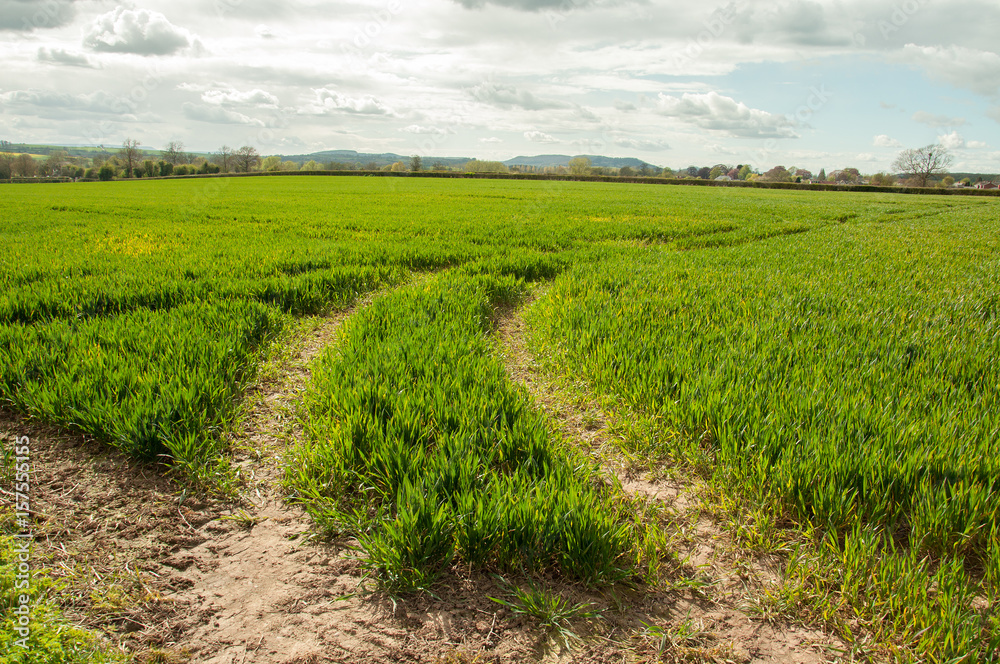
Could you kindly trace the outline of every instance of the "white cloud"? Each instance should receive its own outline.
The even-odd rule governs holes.
[[[851,22],[844,14],[844,8],[830,8],[829,14],[822,3],[812,0],[790,0],[785,2],[763,3],[736,2],[718,11],[717,15],[727,12],[731,19],[724,23],[726,29],[722,36],[731,31],[738,42],[769,44],[778,42],[802,46],[847,46],[853,44],[854,38]],[[735,12],[730,6],[740,7]]]
[[[475,100],[504,109],[519,108],[530,111],[563,108],[569,107],[567,103],[559,101],[541,99],[530,93],[510,85],[499,84],[488,81],[473,88],[470,93]]]
[[[889,135],[882,134],[874,137],[873,144],[875,147],[894,148],[899,148],[903,147],[899,141],[888,136]]]
[[[623,137],[615,140],[615,144],[620,147],[634,150],[651,152],[658,151],[664,151],[672,149],[666,141],[654,139],[640,139]]]
[[[725,146],[715,143],[705,145],[705,147],[707,150],[715,154],[722,154],[735,156],[741,154],[740,151],[734,150]]]
[[[217,124],[226,124],[247,125],[260,127],[265,126],[263,122],[238,112],[229,110],[216,105],[201,105],[188,102],[182,105],[182,110],[186,118],[202,122]]]
[[[71,97],[7,97],[0,106],[0,125],[10,140],[75,144],[86,127],[155,108],[165,121],[145,127],[141,139],[157,145],[179,137],[193,150],[211,149],[225,131],[250,133],[258,118],[275,131],[257,146],[262,152],[281,150],[292,132],[311,150],[342,148],[387,153],[407,144],[431,146],[423,155],[442,157],[568,151],[661,159],[673,167],[724,161],[798,165],[816,171],[850,164],[858,152],[873,152],[888,162],[902,143],[916,146],[957,130],[966,136],[963,158],[983,163],[1000,140],[1000,92],[980,98],[937,82],[942,79],[977,90],[996,90],[992,52],[1000,53],[984,10],[999,0],[965,0],[954,5],[926,3],[890,39],[879,35],[876,23],[892,13],[886,4],[860,0],[780,0],[770,3],[729,0],[684,4],[634,0],[437,0],[409,3],[381,23],[375,19],[388,0],[274,2],[270,0],[176,0],[0,0],[0,27],[6,66],[0,91],[42,89],[68,93]],[[76,15],[58,29],[28,30],[14,20],[48,5]],[[808,117],[786,115],[807,102],[812,84],[836,86],[836,103]],[[356,51],[342,48],[368,29],[371,43]],[[869,38],[866,47],[838,45],[858,32]],[[163,59],[95,52],[170,53]],[[101,111],[116,94],[133,101]],[[208,55],[191,44],[199,38],[212,50]],[[899,123],[874,123],[878,114]],[[555,31],[547,11],[560,17]],[[801,134],[799,141],[773,141]],[[864,70],[860,78],[840,74]],[[46,120],[29,130],[29,121]]]
[[[658,113],[707,130],[720,131],[734,137],[777,138],[791,138],[798,137],[792,122],[785,117],[749,107],[733,99],[714,92],[704,94],[686,93],[680,98],[660,93],[657,108]]]
[[[948,149],[962,149],[968,146],[967,145],[965,138],[956,131],[954,131],[949,134],[941,136],[938,136],[938,143]]]
[[[954,131],[950,134],[938,137],[939,144],[950,149],[960,149],[965,147],[966,141],[957,131]]]
[[[102,91],[97,91],[93,93],[76,95],[45,90],[31,89],[0,93],[0,99],[4,106],[17,107],[33,107],[37,109],[56,109],[107,114],[126,114],[135,112],[135,104],[129,99],[115,96]]]
[[[445,128],[437,127],[430,127],[413,124],[398,130],[407,133],[419,135],[445,135],[453,132]]]
[[[161,13],[144,9],[133,10],[121,7],[100,16],[86,29],[83,42],[86,47],[99,52],[130,53],[147,56],[158,55],[171,55],[191,46],[200,51],[201,45],[198,39],[190,32],[174,25]]]
[[[875,162],[880,161],[878,157],[872,153],[860,153],[856,155],[857,161],[866,162]]]
[[[76,13],[74,5],[75,0],[47,0],[43,2],[35,0],[0,0],[0,30],[28,32],[38,29],[49,29],[61,27],[72,21]]]
[[[525,132],[524,133],[524,137],[532,142],[541,143],[554,143],[559,142],[554,137],[541,131],[534,130]]]
[[[961,126],[966,123],[965,118],[957,117],[950,117],[946,115],[937,114],[933,114],[923,111],[917,111],[912,117],[913,121],[932,127],[937,128]]]
[[[392,115],[393,111],[381,101],[370,95],[362,97],[351,97],[327,88],[313,89],[315,97],[314,101],[306,106],[302,111],[307,114],[322,115],[337,112],[366,115]]]
[[[215,105],[226,105],[251,106],[275,108],[279,103],[279,99],[274,95],[263,90],[255,89],[244,92],[232,88],[225,90],[206,90],[201,97],[204,102]]]
[[[85,68],[98,69],[99,67],[84,54],[80,53],[74,53],[61,49],[40,47],[37,56],[38,61],[53,64]]]
[[[291,17],[297,10],[304,13],[313,8],[316,3],[285,2],[276,2],[272,0],[214,0],[210,2],[198,2],[197,5],[204,8],[205,12],[213,21],[218,22],[218,19],[237,19],[277,21]],[[325,9],[321,4],[317,9]]]
[[[898,57],[904,62],[921,67],[934,79],[984,95],[996,95],[1000,90],[1000,57],[997,53],[958,46],[920,46],[910,43],[905,46]]]
[[[981,141],[968,141],[965,146],[969,149],[983,149],[988,147],[988,143]]]
[[[560,80],[560,82],[578,89],[592,90],[602,92],[618,91],[638,94],[643,93],[654,94],[664,90],[663,83],[657,81],[631,77],[627,75],[616,75],[612,73],[605,73],[589,72],[585,74],[575,74]],[[671,87],[675,88],[685,86],[689,88],[681,91],[705,91],[705,85],[701,83],[677,83]]]
[[[620,0],[610,3],[606,0],[453,0],[467,9],[483,9],[488,5],[492,5],[522,11],[536,12],[546,10],[570,11],[576,9],[581,9],[591,6],[613,4],[629,4],[629,0]],[[631,0],[631,2],[641,2],[641,0]]]

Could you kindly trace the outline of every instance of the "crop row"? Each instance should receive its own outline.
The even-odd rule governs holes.
[[[215,451],[214,443],[230,419],[249,378],[253,376],[263,345],[277,333],[284,320],[278,312],[259,303],[235,301],[218,304],[191,303],[163,312],[142,310],[107,319],[58,321],[33,326],[9,325],[0,327],[0,397],[20,411],[46,421],[57,422],[94,435],[137,457],[151,458],[168,453],[178,463],[195,464]]]
[[[527,281],[555,280],[529,318],[540,342],[571,372],[645,417],[637,449],[711,472],[717,485],[762,521],[796,522],[817,541],[817,557],[796,556],[788,574],[811,592],[841,598],[875,634],[885,633],[935,660],[995,648],[998,572],[998,392],[990,370],[998,360],[998,227],[994,200],[538,182],[299,177],[9,188],[0,242],[0,404],[79,429],[139,456],[166,455],[196,474],[209,471],[264,349],[290,318],[346,305],[360,294],[407,282],[412,272],[442,271],[385,296],[347,322],[344,340],[317,365],[307,403],[309,443],[300,448],[286,480],[324,528],[356,533],[383,581],[396,590],[428,586],[447,565],[556,572],[597,584],[636,574],[638,537],[614,496],[548,429],[490,352],[491,319],[496,305],[517,299]],[[766,549],[759,532],[740,535]]]
[[[480,568],[535,572],[555,570],[593,584],[610,583],[632,573],[631,536],[627,523],[619,522],[611,493],[601,484],[588,464],[575,460],[551,433],[543,417],[531,408],[525,393],[513,385],[492,353],[488,337],[494,307],[519,297],[524,283],[515,276],[445,274],[381,299],[349,323],[342,342],[317,364],[308,398],[309,441],[300,447],[288,472],[288,481],[320,524],[330,530],[354,531],[383,582],[395,592],[427,587],[451,562]]]
[[[1000,281],[1000,250],[995,213],[975,208],[917,221],[826,227],[801,236],[709,251],[608,254],[603,262],[578,265],[560,277],[532,315],[532,323],[569,370],[582,373],[598,390],[613,395],[677,435],[661,435],[658,442],[673,458],[712,469],[717,482],[758,505],[773,505],[808,529],[832,535],[844,569],[870,575],[877,560],[898,561],[897,576],[926,568],[926,559],[941,562],[922,578],[920,587],[940,599],[899,607],[900,631],[925,642],[937,656],[987,652],[998,645],[996,614],[975,609],[977,596],[995,606],[1000,584],[1000,396],[994,369],[1000,353],[997,285]],[[859,592],[859,600],[899,597],[897,583],[887,581]],[[881,543],[883,554],[862,561],[846,552],[870,550],[872,541]]]

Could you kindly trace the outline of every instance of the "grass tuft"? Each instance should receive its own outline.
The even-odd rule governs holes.
[[[489,597],[491,600],[509,609],[513,614],[526,616],[535,619],[543,629],[558,637],[566,648],[570,647],[571,642],[579,641],[580,637],[572,630],[573,621],[588,620],[596,617],[601,614],[592,608],[594,604],[584,603],[575,603],[556,593],[529,583],[526,588],[511,584],[502,578],[496,577],[500,584],[507,592],[509,599]]]

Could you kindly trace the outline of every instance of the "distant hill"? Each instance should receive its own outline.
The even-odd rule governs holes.
[[[301,165],[309,161],[315,161],[324,165],[335,162],[363,168],[373,163],[377,169],[399,162],[409,164],[411,156],[392,153],[365,153],[352,150],[326,150],[307,154],[277,155],[284,161],[291,161]],[[120,146],[45,145],[1,142],[0,151],[19,153],[26,152],[39,155],[47,155],[56,150],[66,150],[70,156],[92,157],[99,152],[108,155],[116,154]],[[509,166],[519,165],[540,168],[567,166],[574,155],[538,155],[534,156],[519,156],[502,162]],[[597,155],[578,155],[590,159],[592,165],[598,167],[620,168],[625,167],[639,168],[648,163],[636,158],[609,157]],[[451,168],[462,166],[475,157],[434,157],[422,156],[424,168],[429,170],[436,162]],[[157,158],[161,151],[142,146],[142,152],[148,157]],[[186,151],[187,154],[209,158],[214,154],[209,152]],[[266,156],[272,154],[265,151],[261,155]]]
[[[564,166],[568,166],[571,159],[578,157],[584,157],[590,160],[592,166],[599,167],[619,168],[626,167],[639,168],[645,165],[654,166],[636,158],[607,157],[598,155],[539,155],[537,156],[519,156],[502,162],[508,166],[530,166],[540,168]]]
[[[120,146],[117,147],[113,146],[103,150],[98,147],[76,145],[70,146],[63,146],[32,144],[0,142],[0,152],[6,152],[18,154],[24,153],[40,155],[49,155],[54,151],[60,150],[65,152],[70,156],[91,158],[96,154],[103,152],[110,154],[114,154]]]
[[[323,164],[334,162],[367,165],[373,163],[379,168],[398,162],[409,163],[410,156],[388,153],[362,153],[352,150],[328,150],[309,154],[293,155],[280,155],[282,160],[292,161],[300,165],[311,160]],[[575,156],[563,155],[540,155],[538,156],[521,156],[502,162],[508,166],[530,166],[540,168],[563,166],[568,166],[569,162]],[[592,166],[618,168],[626,166],[638,169],[647,163],[635,158],[618,158],[595,155],[579,155],[590,159]],[[422,157],[424,168],[428,169],[438,162],[448,167],[460,166],[474,159],[470,157]]]
[[[46,156],[55,151],[64,151],[70,156],[92,158],[97,154],[114,155],[120,150],[121,146],[112,144],[99,146],[72,144],[57,145],[39,144],[11,143],[4,141],[0,141],[0,152],[21,153],[26,153]],[[141,153],[147,157],[156,157],[161,154],[162,150],[145,146],[140,146]],[[185,151],[185,154],[209,158],[213,153],[207,152]]]
[[[315,161],[322,164],[333,162],[348,164],[359,164],[363,167],[373,162],[379,168],[398,162],[409,163],[411,157],[392,153],[362,153],[352,150],[328,150],[302,155],[280,155],[283,161],[292,161],[301,165],[309,161]],[[424,168],[431,168],[433,164],[439,162],[446,166],[458,166],[467,163],[472,158],[462,157],[438,158],[434,157],[422,157]]]
[[[985,181],[995,182],[1000,181],[1000,175],[996,174],[970,173],[960,173],[956,172],[950,174],[956,181],[960,181],[968,177],[973,183],[977,182],[980,178]]]

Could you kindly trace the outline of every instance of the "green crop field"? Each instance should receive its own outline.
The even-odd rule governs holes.
[[[168,460],[177,476],[203,487],[225,481],[230,472],[224,435],[240,411],[242,395],[280,334],[298,317],[344,308],[371,292],[385,293],[346,320],[340,339],[318,359],[303,403],[307,435],[286,470],[286,485],[325,533],[356,533],[371,573],[391,593],[429,589],[455,564],[488,571],[549,573],[594,586],[655,584],[656,535],[582,453],[555,434],[522,388],[510,380],[492,342],[497,312],[540,293],[525,313],[534,352],[555,372],[580,379],[628,422],[624,451],[645,464],[704,479],[717,491],[735,537],[748,552],[780,552],[788,564],[782,589],[765,601],[854,641],[873,638],[905,660],[985,662],[1000,649],[1000,381],[1000,199],[583,183],[399,178],[289,177],[5,186],[0,236],[0,406],[88,434],[139,458]],[[10,584],[3,581],[0,602],[14,607]],[[0,548],[0,580],[13,564]]]

